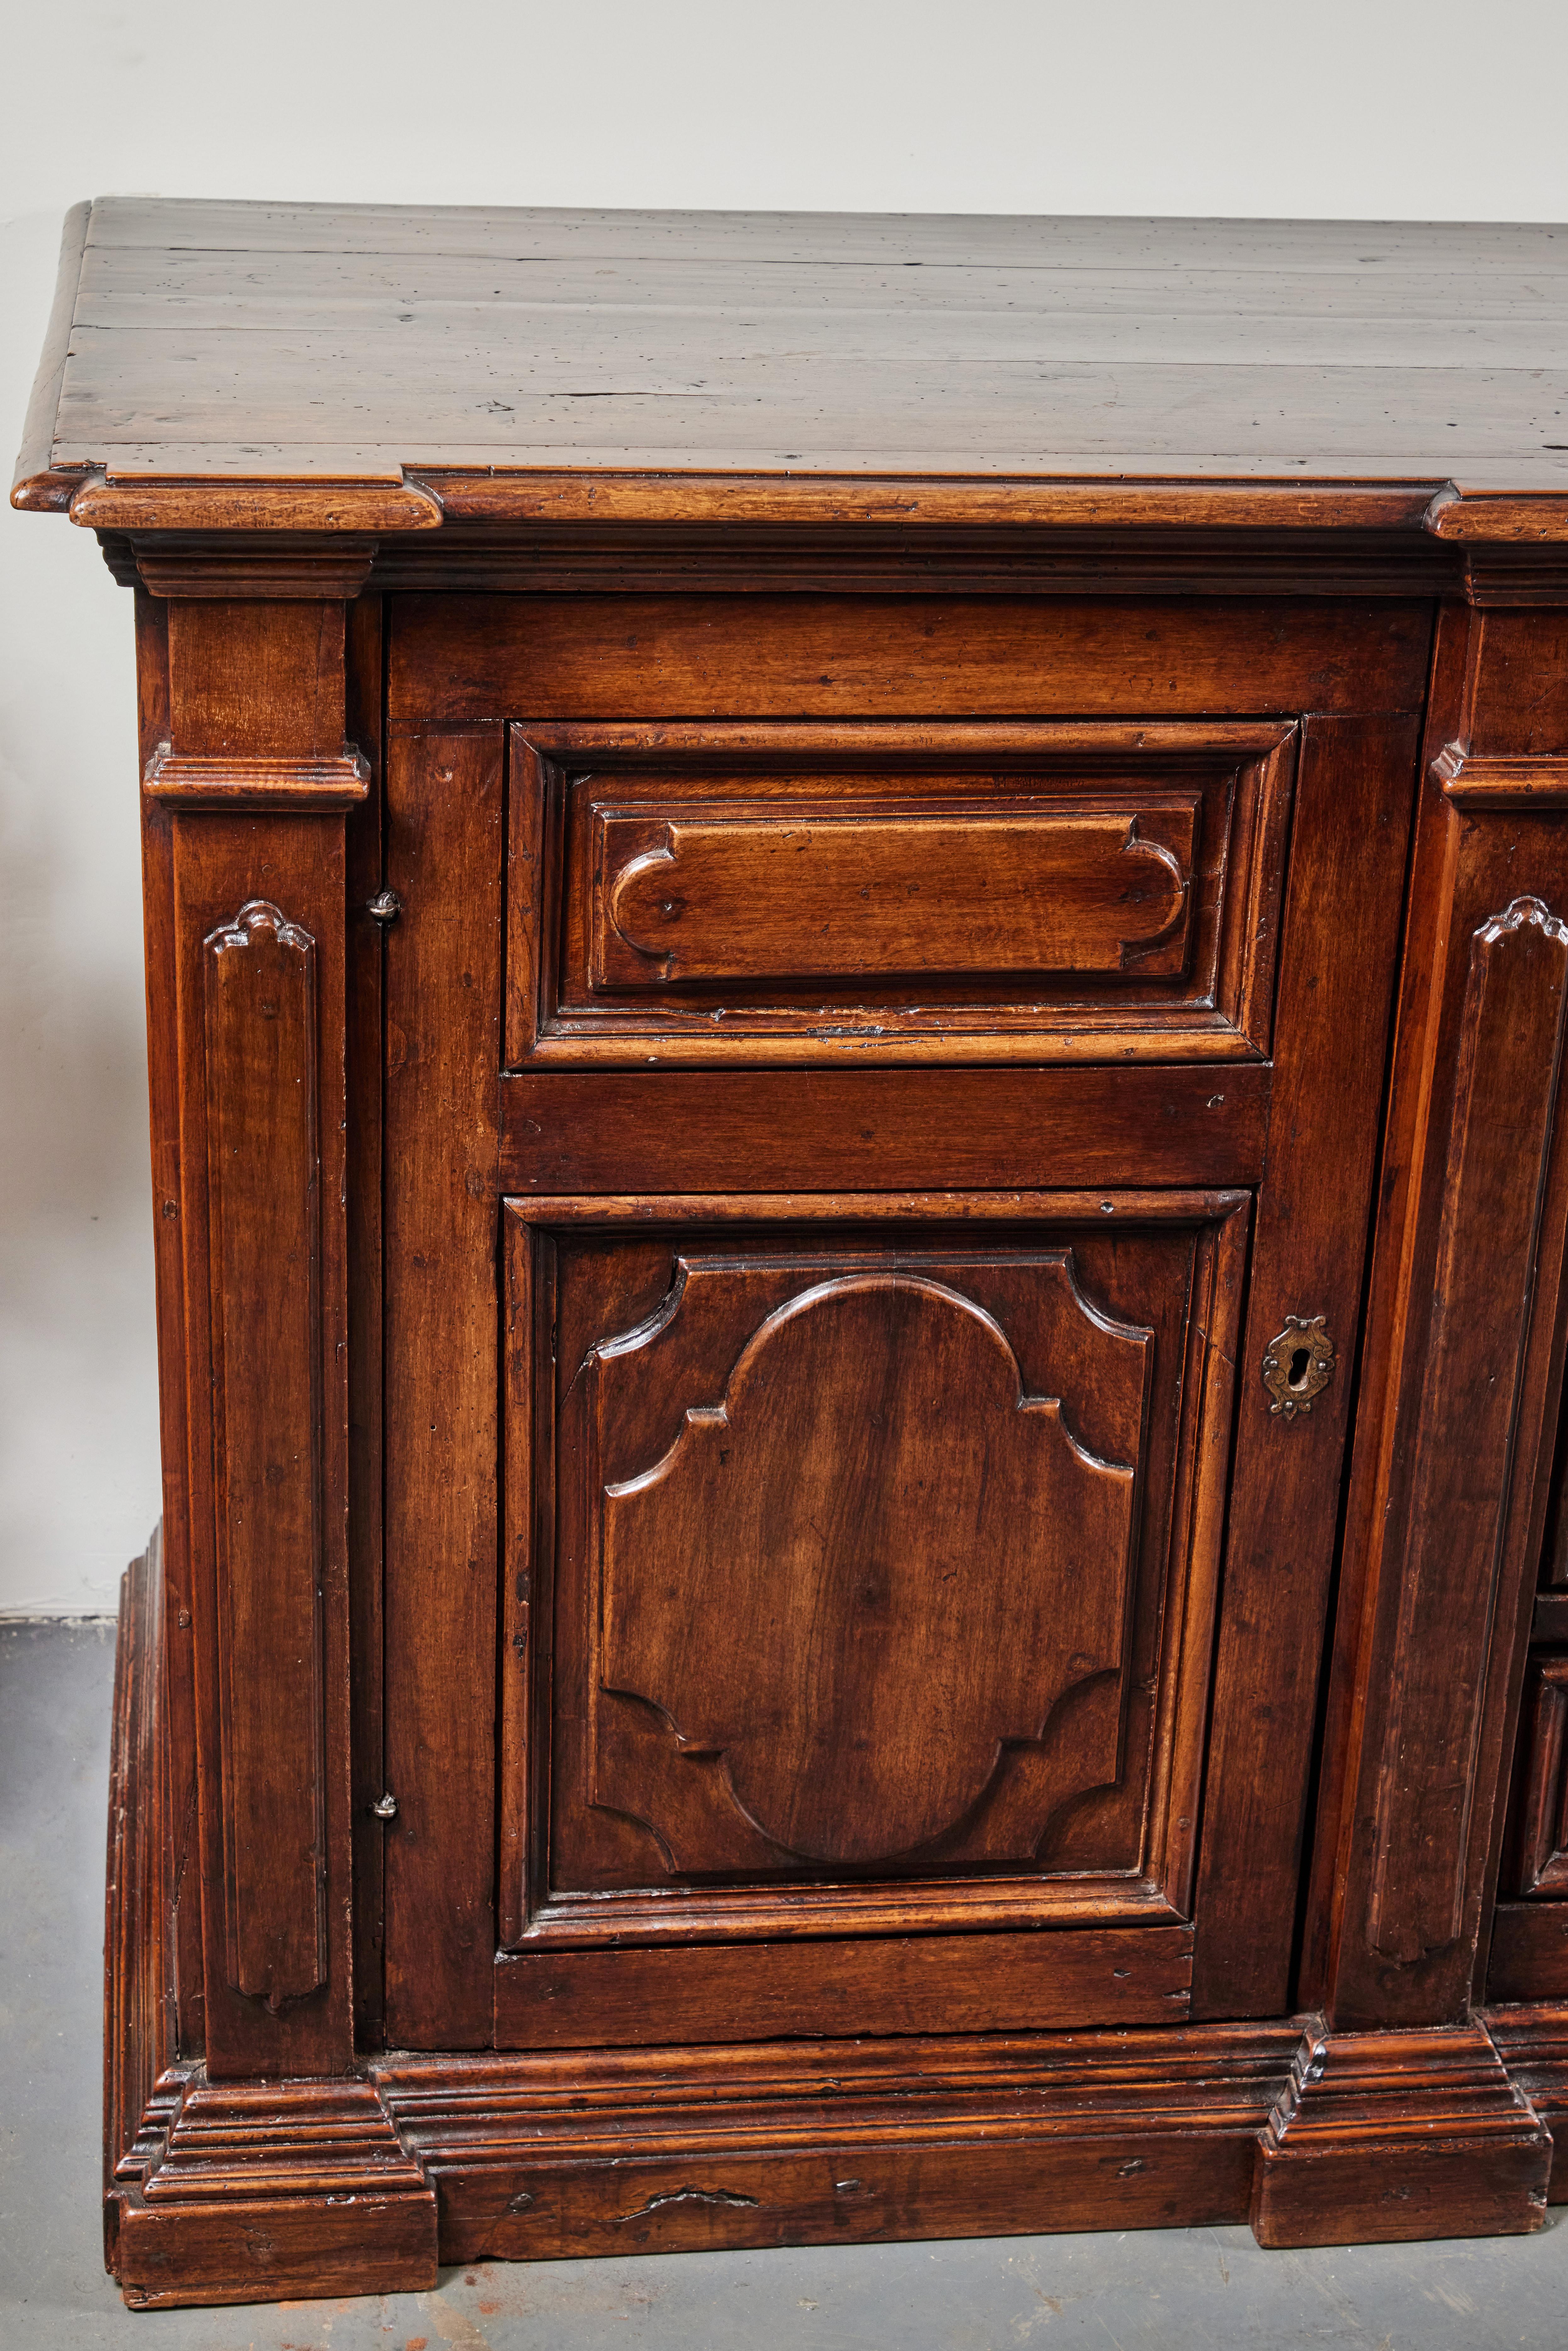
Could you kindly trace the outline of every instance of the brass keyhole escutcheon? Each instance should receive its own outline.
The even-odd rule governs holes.
[[[1262,1362],[1261,1377],[1271,1397],[1270,1414],[1289,1420],[1310,1413],[1312,1400],[1327,1385],[1338,1361],[1322,1314],[1309,1319],[1287,1314],[1284,1329],[1269,1343]]]

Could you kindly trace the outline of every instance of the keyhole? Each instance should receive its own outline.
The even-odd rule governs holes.
[[[1290,1386],[1299,1388],[1304,1384],[1311,1363],[1311,1351],[1305,1347],[1297,1347],[1291,1354],[1288,1374]]]

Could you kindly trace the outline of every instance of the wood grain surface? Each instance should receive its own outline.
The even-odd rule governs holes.
[[[105,198],[72,218],[52,333],[16,483],[18,503],[57,507],[88,486],[83,521],[130,516],[260,521],[311,512],[310,485],[325,490],[335,527],[416,528],[441,520],[436,501],[403,475],[476,478],[494,501],[498,477],[533,472],[913,478],[941,476],[1417,484],[1431,500],[1449,485],[1551,504],[1568,496],[1568,242],[1548,226],[531,211],[290,205]]]

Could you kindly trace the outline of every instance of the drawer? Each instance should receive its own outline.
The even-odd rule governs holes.
[[[1129,727],[998,725],[525,726],[511,729],[508,1060],[571,1065],[829,1061],[1238,1060],[1265,1057],[1296,730],[1272,722]]]

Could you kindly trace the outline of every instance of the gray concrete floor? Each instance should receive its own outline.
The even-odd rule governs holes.
[[[1568,2345],[1568,2228],[1560,2215],[1536,2238],[1262,2254],[1245,2228],[655,2257],[447,2270],[428,2294],[131,2315],[101,2270],[99,2211],[99,2043],[103,1847],[113,1643],[111,1625],[0,1626],[0,2351],[1048,2351],[1080,2343],[1113,2351],[1227,2351],[1227,2346],[1357,2346],[1357,2351],[1563,2351]]]

